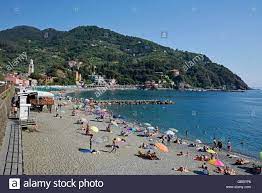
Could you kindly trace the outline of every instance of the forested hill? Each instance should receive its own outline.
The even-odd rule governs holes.
[[[1,71],[6,71],[6,63],[12,61],[22,53],[26,52],[28,57],[26,61],[20,61],[20,64],[14,70],[27,72],[27,66],[29,59],[33,58],[37,73],[46,73],[53,76],[61,77],[61,84],[69,84],[74,82],[73,72],[75,67],[69,68],[68,61],[72,60],[81,62],[80,68],[83,78],[88,79],[88,75],[94,70],[98,73],[105,75],[108,78],[116,78],[119,83],[124,84],[143,83],[148,80],[158,80],[162,78],[166,75],[178,85],[182,83],[190,85],[194,87],[211,88],[218,88],[225,87],[228,89],[248,89],[248,86],[238,76],[222,65],[214,63],[206,56],[195,53],[168,48],[147,40],[135,37],[125,36],[107,29],[100,28],[95,26],[83,26],[77,27],[69,31],[60,31],[53,29],[40,30],[36,28],[27,26],[18,26],[11,29],[0,31],[0,59]],[[174,69],[179,70],[180,76],[174,75]]]

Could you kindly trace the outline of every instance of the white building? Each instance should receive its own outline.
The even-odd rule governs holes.
[[[28,71],[29,77],[33,72],[34,74],[34,66],[33,59],[30,59],[30,62]]]

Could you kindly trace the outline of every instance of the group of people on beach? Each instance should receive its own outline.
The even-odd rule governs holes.
[[[186,144],[187,140],[183,141],[183,139],[176,136],[173,136],[160,133],[160,129],[157,127],[153,130],[143,129],[141,125],[137,126],[137,130],[132,132],[132,128],[129,123],[120,119],[115,120],[115,118],[111,112],[107,111],[102,111],[100,106],[99,106],[91,99],[82,101],[78,99],[73,101],[77,104],[85,104],[80,108],[74,108],[72,112],[72,116],[76,116],[78,111],[84,109],[86,115],[91,114],[95,114],[97,121],[107,123],[104,131],[111,133],[113,129],[112,127],[114,124],[121,125],[122,129],[119,136],[128,137],[131,133],[138,132],[138,136],[142,133],[145,135],[143,135],[149,142],[149,144],[143,143],[137,148],[139,148],[137,156],[145,159],[154,160],[161,160],[157,154],[153,143],[150,143],[150,140],[157,141],[160,143],[167,145],[171,145],[171,142],[178,144]],[[222,140],[218,140],[214,137],[211,147],[205,146],[207,145],[202,145],[202,148],[198,148],[200,144],[193,143],[188,145],[190,147],[194,147],[203,153],[194,157],[194,160],[204,162],[200,168],[203,170],[203,174],[208,175],[210,174],[210,170],[208,169],[207,162],[213,159],[218,159],[218,154],[210,154],[206,155],[205,152],[208,152],[209,149],[216,151],[216,150],[221,151],[223,148],[223,144]],[[85,135],[89,136],[89,145],[91,151],[93,148],[92,142],[95,134],[92,133],[89,122],[85,122]],[[223,167],[216,167],[214,172],[227,175],[234,175],[235,171],[227,166]],[[116,153],[120,147],[118,137],[114,137],[112,140],[111,149],[108,153]],[[173,170],[184,172],[189,172],[190,170],[183,166]],[[229,139],[226,146],[227,147],[228,155],[232,150],[232,145]],[[238,159],[235,163],[240,165],[249,163],[245,160]],[[177,153],[177,156],[187,156],[190,154],[188,152],[184,153],[182,150],[181,152]],[[144,153],[141,149],[145,149]],[[120,138],[121,143],[126,140],[122,141]]]
[[[213,141],[213,148],[218,149],[220,152],[223,147],[223,144],[221,140],[216,140],[216,138],[214,138]],[[232,151],[232,145],[229,139],[227,142],[227,151],[230,152]]]

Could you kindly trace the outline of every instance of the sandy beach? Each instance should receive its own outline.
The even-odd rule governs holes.
[[[173,143],[167,144],[169,151],[168,153],[161,152],[156,149],[154,150],[161,160],[147,160],[137,156],[138,150],[145,152],[147,151],[138,147],[143,143],[150,143],[159,140],[157,136],[153,137],[141,137],[135,132],[126,137],[120,136],[119,135],[123,127],[120,123],[118,127],[112,125],[112,133],[106,132],[105,130],[110,119],[105,119],[102,121],[97,121],[94,114],[90,115],[84,115],[84,112],[80,112],[76,116],[72,116],[73,103],[68,102],[68,104],[62,107],[62,118],[55,116],[55,112],[50,113],[46,111],[39,113],[35,112],[31,112],[32,116],[36,118],[37,124],[37,131],[23,131],[24,167],[25,175],[197,175],[203,173],[200,167],[204,162],[194,160],[194,156],[203,154],[211,156],[210,154],[196,151],[196,147],[190,147],[186,144],[177,144]],[[84,117],[89,121],[90,125],[98,127],[100,131],[94,134],[93,141],[93,149],[100,152],[96,154],[86,153],[80,152],[78,148],[89,149],[89,138],[81,128],[81,124],[75,124],[80,117]],[[250,163],[243,166],[234,165],[237,158],[230,158],[226,156],[227,152],[222,151],[218,153],[218,158],[227,166],[235,170],[237,175],[249,175],[246,171],[245,167],[251,167],[252,163],[261,164],[261,161],[249,157],[245,157]],[[126,143],[117,150],[116,153],[109,153],[111,150],[112,140],[117,137],[125,139]],[[217,167],[207,164],[209,171],[211,175],[220,175],[213,171]],[[190,172],[178,172],[172,168],[186,167]],[[177,154],[181,151],[185,153],[188,152],[188,155],[178,156]],[[133,126],[130,122],[129,127]],[[244,157],[243,154],[238,156]]]

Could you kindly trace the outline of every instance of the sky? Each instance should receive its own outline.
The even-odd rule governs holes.
[[[200,53],[207,55],[211,60],[227,67],[242,78],[250,87],[262,87],[262,0],[219,0],[215,1],[205,0],[55,0],[46,0],[42,1],[30,0],[10,0],[6,1],[0,0],[1,4],[0,9],[0,30],[11,28],[18,25],[27,25],[36,27],[40,29],[53,28],[60,30],[68,30],[81,25],[94,25],[112,30],[127,35],[141,37],[172,48]],[[160,35],[167,34],[166,38]]]

